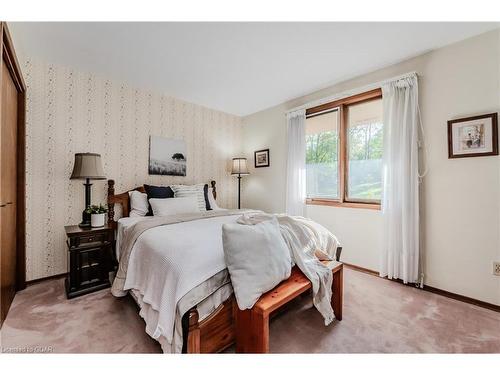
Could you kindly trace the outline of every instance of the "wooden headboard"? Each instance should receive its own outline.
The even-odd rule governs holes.
[[[115,194],[115,187],[114,189],[115,181],[113,180],[108,180],[108,192],[107,196],[108,210],[108,224],[114,228],[117,226],[116,222],[114,219],[115,212],[114,209],[116,204],[120,204],[122,208],[122,217],[128,217],[130,212],[129,191],[133,191],[136,190],[145,194],[145,190],[143,186],[137,187],[133,189],[119,194]],[[216,181],[210,181],[210,185],[213,190],[213,195],[215,199],[217,195],[216,190]]]

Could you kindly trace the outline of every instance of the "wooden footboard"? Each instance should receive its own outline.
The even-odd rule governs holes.
[[[194,354],[197,353],[217,353],[222,351],[234,343],[235,335],[234,318],[237,305],[234,296],[233,296],[225,302],[208,317],[199,322],[199,316],[195,307],[185,314],[183,318],[183,333],[184,339],[182,352]]]

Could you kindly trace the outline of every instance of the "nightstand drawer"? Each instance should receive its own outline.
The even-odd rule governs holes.
[[[78,246],[83,245],[95,243],[101,243],[105,242],[107,238],[106,234],[102,233],[98,233],[100,234],[83,235],[74,238],[74,246]]]

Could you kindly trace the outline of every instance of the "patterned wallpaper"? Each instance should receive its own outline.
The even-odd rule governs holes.
[[[141,90],[85,73],[28,59],[24,66],[24,73],[28,88],[27,95],[27,281],[67,272],[67,254],[64,225],[80,223],[84,202],[83,181],[70,179],[75,152],[95,152],[101,154],[105,174],[116,181],[116,192],[120,193],[145,183],[160,184],[189,184],[217,180],[219,206],[231,208],[235,206],[237,190],[235,181],[229,174],[229,159],[241,153],[241,118],[156,93]],[[148,158],[149,138],[150,134],[185,140],[187,148],[187,177],[148,176]],[[92,203],[106,203],[106,181],[93,181],[92,194]]]

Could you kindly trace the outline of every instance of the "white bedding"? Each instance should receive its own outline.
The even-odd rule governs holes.
[[[115,254],[118,261],[120,260],[120,243],[123,236],[123,234],[124,230],[136,223],[142,220],[146,220],[150,217],[144,216],[146,217],[128,217],[120,218],[117,223],[116,242]]]
[[[193,285],[199,285],[226,268],[222,244],[222,224],[227,223],[234,223],[242,213],[238,212],[230,215],[205,218],[204,219],[159,226],[147,230],[140,235],[134,245],[129,257],[124,290],[134,289],[139,292],[142,298],[141,303],[146,307],[140,312],[146,323],[146,332],[154,338],[160,341],[163,337],[168,344],[172,344],[176,327],[176,312],[178,301],[192,289]],[[117,257],[120,258],[121,241],[125,230],[139,221],[152,219],[148,217],[120,219],[117,237]]]
[[[192,216],[165,218],[141,217],[120,219],[117,234],[117,259],[123,258],[119,270],[126,269],[126,274],[116,278],[113,287],[115,296],[124,296],[127,290],[134,290],[139,297],[137,299],[141,309],[140,313],[146,323],[146,332],[161,343],[164,351],[179,353],[182,347],[181,316],[192,307],[198,306],[201,319],[212,312],[231,295],[232,291],[224,259],[222,240],[222,225],[228,223],[235,223],[245,211],[228,210],[220,213],[207,211],[199,216]],[[338,243],[334,236],[323,236],[323,231],[317,229],[318,224],[310,222],[299,225],[307,234],[304,239],[314,237],[315,241],[307,241],[307,247],[297,240],[296,247],[302,249],[312,258],[316,248],[322,249],[327,257],[333,256]],[[282,227],[282,231],[294,233],[293,226],[288,229],[286,219]],[[306,273],[314,284],[318,284],[317,280]],[[135,232],[134,242],[129,238]],[[152,222],[143,223],[144,219]],[[318,300],[314,303],[319,308]],[[285,240],[290,237],[284,235]]]

